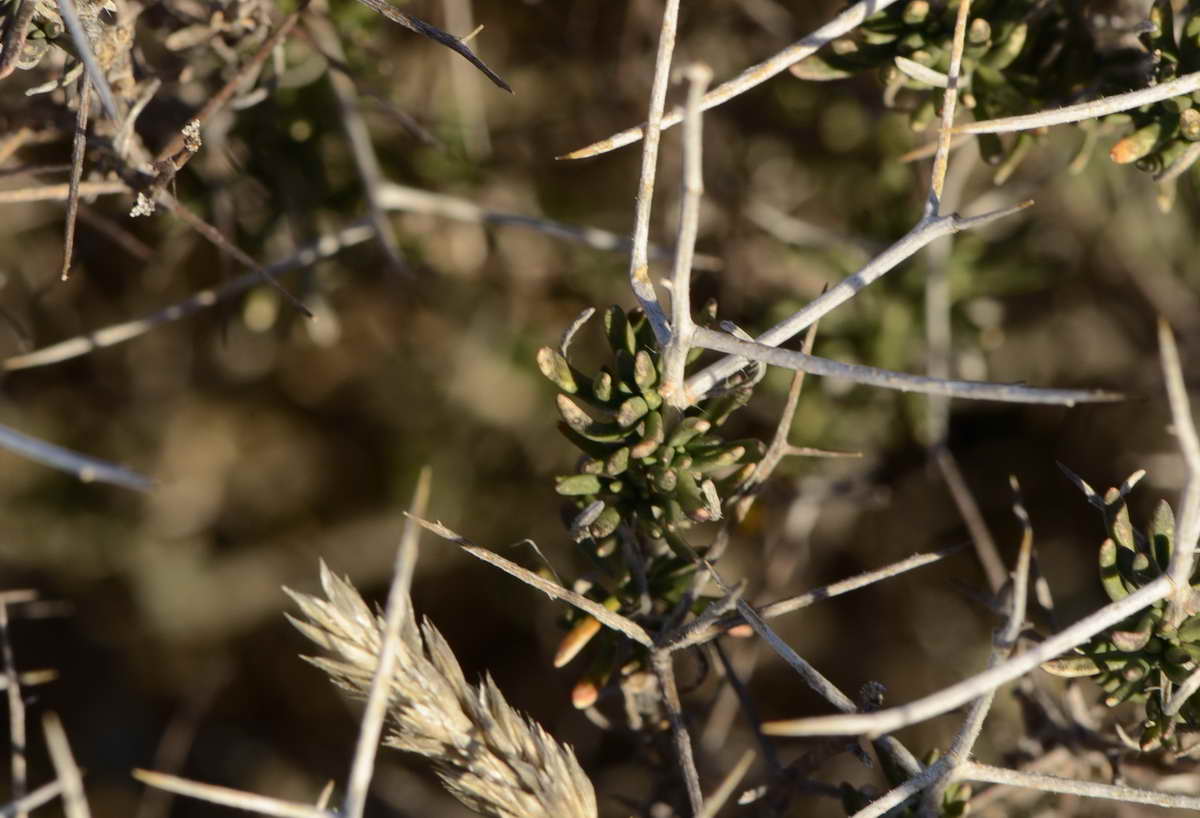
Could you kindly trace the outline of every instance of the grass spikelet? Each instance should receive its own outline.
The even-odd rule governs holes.
[[[427,757],[451,794],[479,814],[501,818],[594,818],[597,814],[594,790],[569,747],[558,743],[538,725],[511,708],[489,676],[476,685],[468,683],[448,643],[427,619],[419,628],[409,615],[401,628],[401,645],[388,708],[389,726],[383,744]],[[322,561],[321,582],[326,599],[284,589],[298,605],[303,617],[287,617],[303,634],[332,655],[306,658],[352,695],[365,699],[378,663],[384,624],[383,618],[373,613],[351,583],[334,575]]]

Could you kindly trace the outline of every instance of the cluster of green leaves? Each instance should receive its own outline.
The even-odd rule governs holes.
[[[1174,716],[1163,712],[1176,685],[1183,683],[1200,665],[1200,595],[1194,595],[1195,600],[1187,610],[1188,618],[1175,627],[1168,618],[1168,601],[1162,600],[1098,635],[1071,655],[1045,663],[1042,668],[1057,675],[1069,677],[1092,676],[1105,692],[1104,703],[1113,708],[1127,701],[1143,703],[1146,711],[1136,741],[1141,750],[1180,749],[1180,731],[1200,728],[1200,703],[1190,698]],[[1107,595],[1116,602],[1168,571],[1175,534],[1175,518],[1167,501],[1158,502],[1145,532],[1132,526],[1123,490],[1110,487],[1101,500],[1097,496],[1092,501],[1101,509],[1108,535],[1099,549],[1100,578]]]
[[[1108,45],[1091,26],[1089,4],[1019,0],[979,0],[971,5],[960,77],[960,102],[978,121],[1029,113],[1092,97],[1125,91],[1200,70],[1200,8],[1192,3],[1182,17],[1178,35],[1170,0],[1155,0],[1148,21],[1132,26],[1140,34]],[[792,68],[794,74],[808,80],[833,80],[871,70],[877,71],[885,87],[884,104],[909,111],[912,128],[922,131],[938,117],[944,91],[898,68],[898,57],[944,74],[948,72],[958,1],[908,0],[870,16],[853,36],[839,39]],[[1109,154],[1116,163],[1137,163],[1138,168],[1157,173],[1177,159],[1191,142],[1200,139],[1200,111],[1192,107],[1199,99],[1189,94],[1105,118],[1105,123],[1133,129]],[[1024,132],[1009,139],[993,134],[978,136],[981,154],[988,163],[998,166],[996,177],[1001,182],[1014,170],[1038,138],[1035,132]],[[1095,122],[1087,122],[1087,135],[1072,167],[1081,167],[1096,146]]]
[[[691,586],[697,551],[680,534],[695,524],[721,519],[723,502],[747,483],[765,449],[760,440],[726,440],[717,431],[734,411],[748,402],[755,382],[747,373],[737,374],[720,394],[682,412],[668,408],[658,390],[662,377],[661,359],[650,324],[639,310],[627,314],[615,305],[604,314],[604,327],[612,360],[594,376],[585,375],[567,359],[572,332],[558,349],[542,348],[536,356],[540,371],[558,387],[559,430],[582,454],[575,473],[557,478],[557,493],[572,499],[571,533],[598,570],[597,579],[586,592],[600,603],[640,620],[670,615]],[[598,626],[590,616],[575,613],[569,623],[572,629],[556,656],[556,666],[567,663],[597,634]],[[599,687],[615,667],[618,641],[605,636],[597,663],[587,676]],[[707,325],[715,321],[715,304],[710,303],[697,321]]]

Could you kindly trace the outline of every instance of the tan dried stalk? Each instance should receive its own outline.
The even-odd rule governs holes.
[[[429,758],[449,792],[479,814],[501,818],[594,818],[597,814],[594,791],[569,746],[559,744],[539,726],[510,707],[489,676],[476,686],[468,683],[450,647],[427,619],[418,630],[412,616],[406,616],[401,631],[401,644],[389,707],[389,730],[383,744]],[[321,581],[327,600],[285,589],[300,608],[304,618],[287,617],[303,634],[334,656],[330,657],[305,657],[353,695],[365,699],[378,663],[385,620],[370,610],[352,584],[334,575],[322,561]]]

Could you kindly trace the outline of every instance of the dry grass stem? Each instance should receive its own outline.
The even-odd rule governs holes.
[[[956,113],[962,58],[965,43],[967,23],[970,11],[970,0],[960,0],[956,16],[946,88],[943,98],[942,127],[938,140],[931,176],[930,191],[925,212],[927,218],[942,215],[942,197],[950,150],[951,135],[950,130]]]
[[[391,730],[383,743],[428,758],[451,794],[481,814],[506,818],[593,818],[598,812],[592,787],[570,748],[559,744],[540,727],[512,710],[489,677],[476,686],[468,684],[448,644],[432,624],[426,621],[419,629],[410,615],[400,622],[401,641],[396,670],[392,677],[388,712]],[[302,611],[302,618],[288,618],[306,636],[333,656],[309,659],[354,696],[365,697],[378,668],[383,645],[385,622],[371,611],[353,586],[335,576],[321,563],[321,580],[325,598],[287,591]]]
[[[705,800],[703,809],[696,814],[696,818],[714,818],[727,802],[739,785],[752,765],[756,754],[751,750],[746,750],[713,793]]]
[[[11,204],[24,204],[41,201],[63,201],[68,199],[71,194],[71,185],[66,183],[10,190],[0,190],[0,205]],[[100,181],[98,182],[81,182],[78,186],[78,194],[81,198],[130,192],[128,187],[123,181]]]
[[[26,721],[25,706],[11,640],[11,624],[7,602],[0,602],[0,650],[6,682],[9,726],[11,786],[14,802],[19,804],[27,792]],[[24,808],[18,808],[15,813],[19,817],[25,815]]]
[[[27,814],[31,811],[49,802],[62,793],[64,785],[60,781],[54,780],[11,802],[0,807],[0,818],[18,818]]]
[[[391,693],[391,683],[397,662],[402,654],[401,630],[403,621],[412,617],[409,595],[419,537],[419,527],[412,516],[406,522],[397,551],[384,618],[383,643],[378,658],[378,665],[371,682],[358,737],[342,814],[346,818],[360,818],[364,810],[373,769],[375,754],[383,728]],[[428,503],[431,478],[431,469],[426,465],[420,472],[410,509],[412,514],[422,516]]]
[[[336,818],[334,813],[303,803],[288,801],[234,789],[194,781],[153,771],[135,769],[132,773],[133,778],[149,786],[210,803],[279,818]]]
[[[58,716],[53,713],[46,713],[43,717],[43,729],[49,754],[56,773],[57,780],[63,785],[62,793],[65,818],[90,818],[90,810],[84,790],[82,775],[75,761],[65,732]]]

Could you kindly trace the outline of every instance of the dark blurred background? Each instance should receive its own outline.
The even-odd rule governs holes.
[[[553,392],[532,359],[586,306],[631,305],[624,255],[576,245],[521,226],[487,226],[419,212],[391,212],[404,266],[400,270],[370,240],[283,279],[318,315],[307,321],[265,285],[119,345],[3,379],[0,423],[151,475],[157,486],[145,495],[89,484],[0,451],[0,575],[6,588],[32,588],[70,613],[16,620],[12,635],[20,669],[57,668],[59,680],[34,690],[33,727],[46,708],[62,714],[97,817],[217,814],[216,808],[149,797],[128,773],[142,766],[286,798],[313,800],[327,780],[346,781],[358,712],[298,656],[311,648],[284,620],[284,587],[315,591],[318,558],[381,599],[419,468],[433,466],[431,517],[519,562],[537,562],[518,542],[530,537],[567,578],[582,567],[563,528],[552,476],[573,469],[574,451],[555,431]],[[1095,567],[1101,521],[1054,464],[1062,461],[1101,491],[1142,467],[1149,473],[1131,499],[1135,522],[1183,483],[1156,359],[1155,318],[1165,314],[1178,332],[1187,375],[1195,381],[1198,341],[1195,173],[1184,177],[1172,212],[1160,213],[1149,176],[1108,162],[1106,140],[1081,175],[1065,169],[1082,136],[1070,125],[1045,134],[1011,180],[998,189],[968,143],[951,163],[973,162],[961,196],[968,214],[1035,198],[1035,207],[955,239],[949,258],[955,369],[962,378],[1121,390],[1125,403],[1061,408],[954,402],[948,440],[1007,560],[1019,541],[1007,477],[1019,477],[1061,624],[1102,603]],[[516,89],[505,95],[457,56],[344,0],[331,9],[385,179],[504,211],[629,233],[640,157],[637,146],[578,163],[553,158],[643,120],[661,9],[652,2],[421,0],[401,7],[457,34],[487,26],[471,46]],[[717,297],[724,315],[752,333],[769,327],[901,235],[921,217],[930,164],[898,158],[928,139],[883,105],[873,77],[817,86],[783,75],[705,115],[705,198],[698,249],[720,265],[696,275],[696,298]],[[794,444],[862,452],[862,459],[786,461],[722,564],[725,577],[748,577],[751,600],[780,597],[968,539],[944,483],[928,463],[925,399],[811,377],[791,431]],[[288,39],[279,84],[258,105],[220,115],[205,130],[206,145],[176,180],[176,196],[256,258],[269,263],[365,215],[364,199],[323,59],[302,27]],[[59,283],[64,209],[60,202],[0,206],[0,358],[151,313],[245,272],[167,212],[130,221],[128,195],[87,202],[71,281]],[[601,732],[570,706],[569,692],[586,660],[552,670],[559,606],[443,542],[425,538],[413,592],[416,609],[442,629],[472,679],[489,671],[511,701],[575,748],[600,793],[604,814],[624,815],[651,791],[652,768],[628,734]],[[978,601],[987,583],[969,549],[940,564],[777,620],[779,633],[851,695],[870,679],[885,683],[890,704],[915,699],[983,666],[995,620]],[[817,355],[923,373],[925,255],[919,255],[821,322]],[[838,2],[685,2],[676,61],[705,60],[719,81],[778,51],[837,12]],[[153,151],[232,74],[214,47],[165,48],[185,5],[152,5],[138,22],[139,73],[165,82],[138,126]],[[61,96],[22,96],[59,69],[50,61],[0,82],[0,124],[8,134],[40,116],[59,137],[25,145],[0,168],[7,189],[66,181],[65,171],[12,172],[68,162]],[[372,814],[445,817],[465,814],[418,761],[383,752]],[[711,789],[751,740],[740,717],[716,707],[713,673],[688,698],[704,784]],[[750,685],[764,719],[830,711],[765,650]],[[652,238],[670,245],[678,213],[679,129],[665,134]],[[734,425],[737,435],[771,436],[789,377],[773,371]],[[1023,728],[1014,702],[1002,695],[977,754],[998,763],[1018,747]],[[917,753],[946,744],[959,720],[946,716],[900,734]],[[845,756],[813,775],[822,781],[882,782]],[[835,800],[799,800],[794,815],[840,814]],[[31,740],[33,783],[49,774],[40,734]],[[1119,814],[1061,799],[1061,814]],[[676,671],[685,685],[705,669],[685,656]],[[785,764],[807,751],[804,743],[779,741]],[[619,700],[601,706],[619,720]]]

